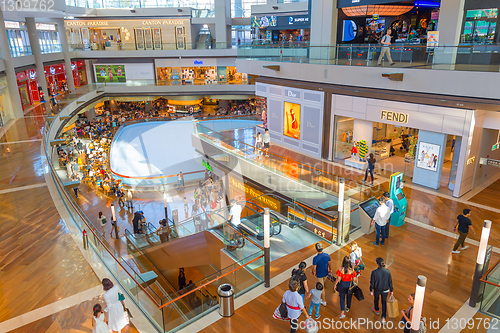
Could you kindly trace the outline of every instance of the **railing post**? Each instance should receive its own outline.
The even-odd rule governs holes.
[[[478,253],[476,263],[475,272],[474,274],[469,303],[470,307],[475,307],[477,302],[478,298],[480,283],[481,276],[483,275],[483,268],[485,263],[488,241],[490,235],[491,227],[491,221],[485,219],[481,235]]]
[[[264,254],[265,268],[264,275],[265,287],[268,288],[270,287],[270,213],[269,208],[265,208],[264,211],[264,227],[263,225],[264,231]]]
[[[343,228],[343,213],[344,199],[345,179],[340,177],[339,182],[338,207],[337,229],[337,237],[336,244],[341,247],[342,242],[343,234],[342,236]]]
[[[417,279],[416,292],[415,290],[414,304],[411,317],[411,327],[410,332],[415,333],[419,332],[421,317],[426,286],[427,279],[424,275],[419,275]]]
[[[168,213],[167,198],[167,194],[164,189],[163,197],[164,201],[164,204],[165,218],[167,225],[168,223]]]
[[[114,225],[115,229],[115,236],[118,241],[119,238],[118,231],[117,220],[116,222],[115,208],[113,202],[111,205],[112,221],[112,225]]]
[[[88,240],[87,231],[85,230],[83,230],[83,245],[85,250],[89,249],[88,248]]]

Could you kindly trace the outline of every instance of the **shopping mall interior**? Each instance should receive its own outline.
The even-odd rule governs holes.
[[[500,127],[500,0],[155,0],[44,0],[0,3],[0,295],[0,332],[139,332],[146,333],[293,332],[498,332],[500,324]]]

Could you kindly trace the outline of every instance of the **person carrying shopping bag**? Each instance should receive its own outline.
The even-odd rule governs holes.
[[[350,254],[351,264],[354,269],[356,272],[359,278],[361,270],[364,270],[365,266],[365,265],[362,259],[362,251],[358,244],[354,241],[350,244],[351,253]]]
[[[298,319],[303,312],[307,320],[310,318],[304,306],[304,301],[303,303],[302,297],[297,291],[299,285],[298,281],[294,279],[289,279],[289,290],[286,291],[283,296],[281,305],[276,309],[273,315],[274,319],[290,320],[290,324],[291,328],[290,333],[294,333],[298,330],[299,324]]]
[[[346,318],[345,312],[349,312],[351,305],[352,297],[352,293],[348,293],[352,283],[357,283],[357,274],[352,267],[350,257],[346,255],[343,260],[342,265],[337,271],[336,274],[338,277],[333,291],[338,290],[340,298],[341,314],[340,319]]]

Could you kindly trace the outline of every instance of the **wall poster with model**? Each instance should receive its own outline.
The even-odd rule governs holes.
[[[296,139],[300,139],[300,112],[301,108],[300,104],[297,104],[288,102],[284,102],[284,130],[283,134]]]
[[[184,27],[182,26],[183,27],[177,26],[179,27],[175,27],[176,35],[175,33],[176,39],[176,45],[177,49],[185,49],[185,36]]]
[[[99,82],[126,82],[125,65],[121,64],[122,65],[94,65],[96,81]]]
[[[439,155],[441,146],[439,145],[424,142],[420,142],[417,152],[417,159],[416,166],[420,168],[426,169],[432,171],[437,171],[437,167],[439,159]]]

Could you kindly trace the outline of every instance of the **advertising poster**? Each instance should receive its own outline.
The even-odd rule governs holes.
[[[139,50],[143,50],[144,48],[144,42],[143,29],[141,28],[134,28],[135,33],[136,49]]]
[[[420,142],[418,149],[416,166],[420,168],[426,169],[432,171],[437,171],[437,167],[439,159],[440,146],[435,144]]]
[[[260,28],[266,28],[270,26],[273,27],[277,26],[277,16],[273,15],[269,16],[252,16],[251,19],[251,26],[255,28],[255,27]]]
[[[96,82],[126,82],[125,65],[94,65],[96,78]]]
[[[439,39],[439,31],[428,31],[427,34],[427,47],[430,48],[438,47]]]
[[[153,48],[153,44],[151,28],[144,28],[144,33],[145,49],[148,50],[152,50]]]
[[[152,28],[153,32],[153,39],[154,49],[162,49],[161,31],[160,28]]]
[[[177,49],[185,49],[185,44],[184,27],[175,27],[176,35],[176,43]]]
[[[288,102],[284,102],[284,135],[297,139],[301,138],[300,137],[300,104],[297,104]]]

